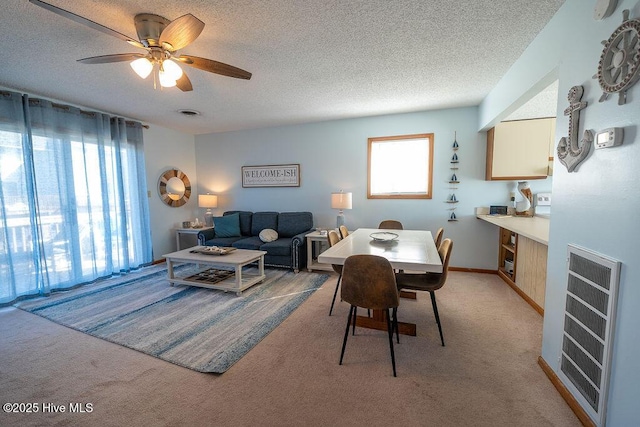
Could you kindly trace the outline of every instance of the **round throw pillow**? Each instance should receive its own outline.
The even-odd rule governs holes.
[[[271,229],[264,229],[259,233],[259,237],[261,241],[266,242],[270,242],[274,241],[278,239],[278,234],[275,230]]]

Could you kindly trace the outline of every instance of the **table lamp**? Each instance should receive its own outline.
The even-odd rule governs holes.
[[[198,196],[198,204],[200,208],[206,208],[207,210],[204,217],[205,221],[205,226],[213,226],[213,215],[211,209],[213,208],[217,208],[217,195],[212,195],[208,193],[207,194]]]
[[[341,225],[344,225],[344,218],[343,209],[352,209],[352,193],[345,193],[341,191],[338,193],[331,193],[331,207],[334,209],[340,209],[337,218],[337,225],[338,229]]]

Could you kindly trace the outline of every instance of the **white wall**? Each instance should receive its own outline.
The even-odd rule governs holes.
[[[569,173],[556,159],[553,182],[553,213],[551,218],[542,357],[558,373],[559,369],[567,275],[566,254],[568,244],[576,244],[619,260],[623,263],[619,296],[607,417],[607,426],[640,425],[640,408],[637,403],[637,392],[640,381],[640,371],[637,367],[640,356],[640,341],[638,337],[640,290],[640,267],[637,244],[640,239],[640,223],[637,218],[640,207],[638,187],[640,182],[638,125],[640,121],[640,84],[636,84],[628,93],[627,104],[619,107],[617,95],[602,103],[597,102],[602,92],[597,82],[593,79],[602,49],[601,41],[606,40],[621,23],[623,9],[630,9],[632,18],[640,18],[640,3],[635,0],[620,0],[614,15],[602,21],[593,21],[594,1],[568,0],[480,107],[481,124],[489,122],[511,107],[510,103],[538,83],[540,76],[556,73],[559,77],[559,96],[556,141],[567,134],[568,118],[561,113],[567,106],[566,94],[573,85],[584,85],[583,100],[589,103],[581,116],[581,132],[585,129],[600,130],[610,127],[625,127],[624,145],[592,152],[575,173]],[[510,92],[510,97],[501,96]]]
[[[445,227],[445,237],[452,237],[455,243],[451,265],[462,267],[495,270],[497,266],[497,227],[474,218],[474,207],[495,204],[507,204],[511,182],[484,182],[485,167],[486,133],[477,133],[478,120],[476,107],[425,112],[380,116],[244,131],[196,136],[196,161],[200,192],[211,192],[219,195],[219,205],[216,215],[231,209],[288,211],[307,210],[314,214],[315,225],[319,227],[335,227],[337,211],[330,208],[330,193],[341,190],[353,193],[353,209],[345,211],[346,225],[351,229],[362,227],[376,227],[382,219],[399,219],[406,228],[435,230],[439,227]],[[435,133],[433,200],[370,200],[366,198],[367,172],[367,141],[369,137],[409,134]],[[297,188],[241,188],[241,166],[253,165],[286,164],[298,162],[301,166],[301,186]],[[449,205],[445,203],[449,193],[451,147],[454,139],[454,131],[457,131],[460,163],[457,175],[461,182],[456,195],[460,201],[456,212],[459,222],[447,222]],[[550,191],[550,179],[532,183],[533,191]]]
[[[153,256],[154,260],[162,259],[162,255],[176,250],[175,227],[179,226],[182,221],[193,220],[198,213],[197,202],[197,192],[193,192],[192,196],[183,207],[170,207],[163,203],[158,192],[158,181],[161,175],[168,169],[178,169],[184,172],[191,182],[193,189],[197,184],[197,177],[196,173],[194,136],[168,129],[152,124],[149,129],[144,129],[144,146],[147,184],[149,193],[150,218],[152,234]]]

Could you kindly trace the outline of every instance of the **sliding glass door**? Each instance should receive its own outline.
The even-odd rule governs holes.
[[[138,267],[152,260],[143,154],[141,125],[98,113],[87,113],[72,107],[55,105],[47,101],[29,99],[14,93],[1,93],[0,101],[0,303],[10,302],[22,296],[45,294],[54,289],[65,288]]]

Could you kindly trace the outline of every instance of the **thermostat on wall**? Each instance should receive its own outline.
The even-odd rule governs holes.
[[[624,128],[609,128],[601,131],[596,134],[595,143],[595,149],[606,148],[621,145],[623,141],[624,132]]]

